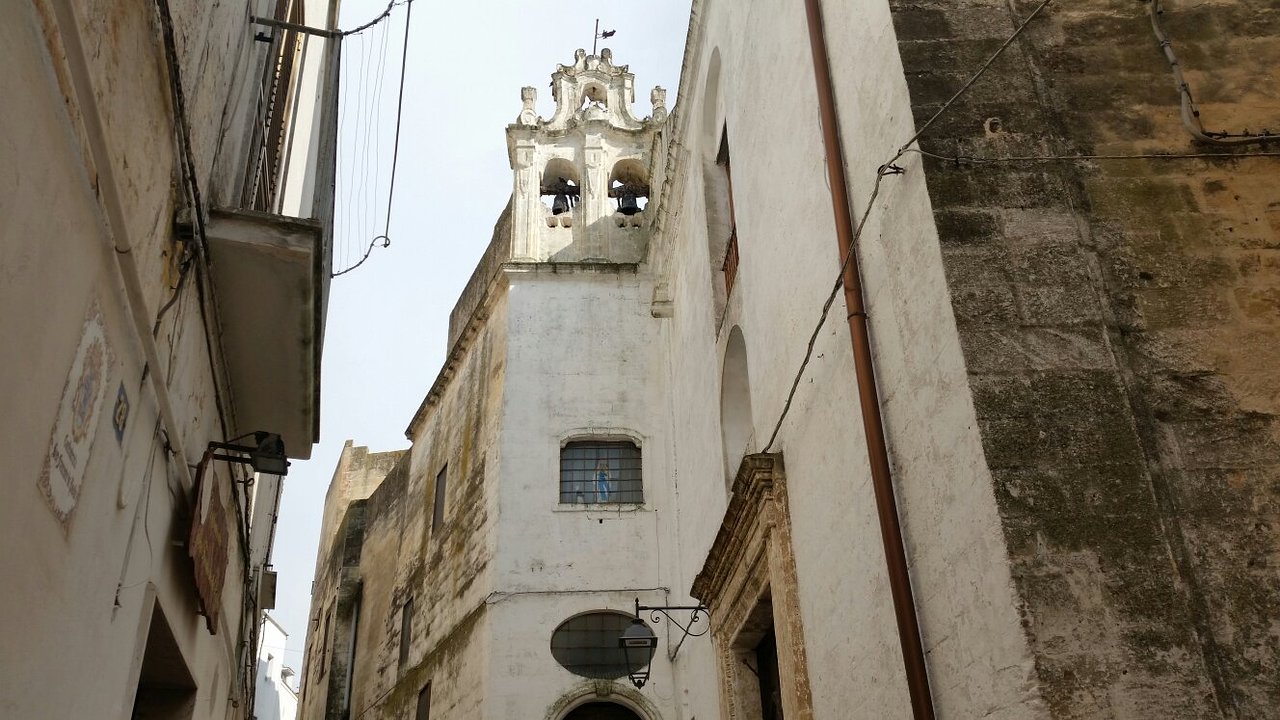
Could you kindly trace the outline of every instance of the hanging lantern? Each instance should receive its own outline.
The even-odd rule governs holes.
[[[649,675],[649,667],[656,650],[657,638],[645,622],[637,616],[618,639],[619,646],[623,653],[630,681],[638,688],[642,688],[648,679]]]

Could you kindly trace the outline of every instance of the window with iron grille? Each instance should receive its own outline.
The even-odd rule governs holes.
[[[562,448],[560,458],[560,503],[565,504],[590,504],[601,503],[618,504],[643,502],[640,448],[630,441],[576,441],[568,443]]]

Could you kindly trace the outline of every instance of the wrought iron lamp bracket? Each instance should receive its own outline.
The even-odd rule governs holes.
[[[650,623],[658,624],[664,617],[668,623],[677,627],[682,631],[681,637],[674,647],[668,654],[668,660],[674,660],[685,640],[690,637],[700,637],[707,634],[710,629],[709,608],[701,604],[694,606],[649,606],[641,605],[636,597],[635,604],[635,615],[637,619],[641,618],[641,612],[648,612]],[[689,612],[689,618],[687,622],[681,622],[672,612],[682,613]]]

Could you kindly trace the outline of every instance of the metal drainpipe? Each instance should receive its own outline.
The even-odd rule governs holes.
[[[851,245],[854,233],[844,159],[820,4],[818,0],[805,0],[805,4],[819,105],[825,158],[835,219],[839,257],[844,266],[843,284],[853,351],[855,375],[878,516],[914,720],[934,720],[935,714],[897,508],[879,402],[857,255]]]
[[[135,260],[126,217],[108,147],[107,135],[90,79],[91,75],[80,35],[80,25],[72,1],[62,0],[53,4],[77,104],[80,111],[90,157],[94,168],[102,227],[111,242],[126,296],[128,309],[146,361],[151,370],[148,374],[167,436],[167,442],[177,456],[173,465],[178,471],[184,491],[190,492],[194,483],[183,442],[181,428],[176,421],[165,379],[166,366],[162,364],[151,330],[152,319],[149,314],[141,281],[141,274]]]

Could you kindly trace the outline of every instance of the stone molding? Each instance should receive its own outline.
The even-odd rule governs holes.
[[[549,707],[544,720],[559,720],[576,708],[586,703],[602,701],[617,704],[636,713],[645,720],[661,720],[662,716],[652,701],[644,695],[621,681],[602,679],[585,679],[562,694],[558,700]]]
[[[700,573],[695,577],[690,594],[710,607],[722,702],[721,717],[727,720],[750,720],[759,716],[749,711],[754,680],[744,675],[744,658],[771,628],[775,632],[783,708],[786,717],[807,720],[813,717],[812,703],[800,611],[785,476],[781,454],[760,454],[744,456],[733,484],[732,495],[720,529]]]

